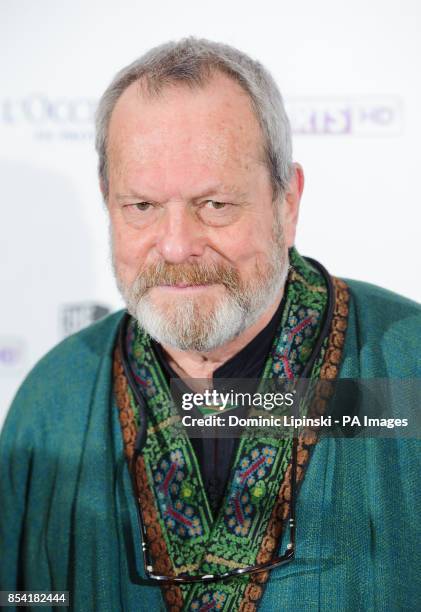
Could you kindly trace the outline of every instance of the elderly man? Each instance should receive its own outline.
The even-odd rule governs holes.
[[[338,378],[419,378],[421,307],[375,286],[332,278],[318,262],[301,257],[293,245],[304,176],[300,166],[292,162],[290,128],[277,87],[263,66],[231,47],[193,38],[157,47],[118,73],[100,101],[97,116],[97,142],[101,188],[110,217],[114,271],[129,313],[117,313],[64,341],[37,364],[19,391],[7,419],[1,442],[1,589],[69,590],[73,610],[244,610],[414,610],[420,607],[419,546],[416,518],[420,504],[416,440],[321,439],[314,430],[293,440],[290,436],[190,437],[185,428],[172,427],[181,417],[168,383],[174,378],[190,389],[194,382],[231,378],[333,381]],[[318,398],[318,414],[324,413],[326,402]]]

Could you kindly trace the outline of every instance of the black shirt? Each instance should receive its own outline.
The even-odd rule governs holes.
[[[214,514],[221,503],[230,473],[231,467],[238,444],[238,438],[192,437],[191,442],[197,457],[204,485],[211,508]],[[244,378],[259,379],[263,373],[264,367],[275,337],[280,321],[283,308],[283,299],[271,320],[263,330],[235,355],[216,369],[213,375],[214,379]],[[168,363],[165,353],[160,344],[152,340],[152,347],[166,377],[168,382],[178,376]],[[192,415],[201,416],[199,412],[195,414],[193,409]],[[191,390],[186,387],[187,392]]]

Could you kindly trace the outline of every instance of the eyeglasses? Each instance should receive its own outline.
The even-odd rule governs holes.
[[[294,437],[292,441],[291,460],[290,503],[290,510],[288,522],[289,526],[289,542],[286,547],[285,553],[263,564],[234,569],[220,574],[199,574],[195,575],[183,574],[176,576],[158,574],[154,572],[152,559],[148,545],[146,530],[140,500],[140,494],[136,474],[136,464],[143,445],[135,443],[135,448],[130,463],[130,473],[136,498],[136,502],[140,533],[141,535],[143,556],[145,573],[147,578],[153,581],[171,584],[179,584],[203,582],[208,583],[232,578],[246,574],[255,574],[261,572],[268,571],[285,564],[289,562],[294,558],[295,550],[296,525],[295,514],[297,468],[297,460],[298,438]]]

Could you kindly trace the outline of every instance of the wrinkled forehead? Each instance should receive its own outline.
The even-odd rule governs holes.
[[[177,166],[177,162],[190,163],[194,167],[199,164],[216,167],[247,170],[248,165],[253,163],[264,164],[264,138],[249,96],[238,83],[222,73],[216,73],[202,85],[194,87],[179,83],[169,85],[152,95],[141,81],[134,82],[126,89],[118,100],[111,116],[108,135],[108,154],[109,170],[120,173],[134,167],[153,164]]]

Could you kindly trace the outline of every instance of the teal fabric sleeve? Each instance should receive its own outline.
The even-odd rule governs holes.
[[[72,610],[107,611],[145,609],[159,610],[163,605],[159,588],[140,586],[131,580],[127,562],[128,530],[135,528],[134,500],[123,455],[122,439],[112,392],[112,353],[117,326],[121,317],[119,313],[68,339],[43,358],[29,375],[16,396],[2,431],[0,445],[0,495],[1,503],[0,526],[0,586],[2,590],[70,590]],[[138,573],[142,575],[140,555]]]

